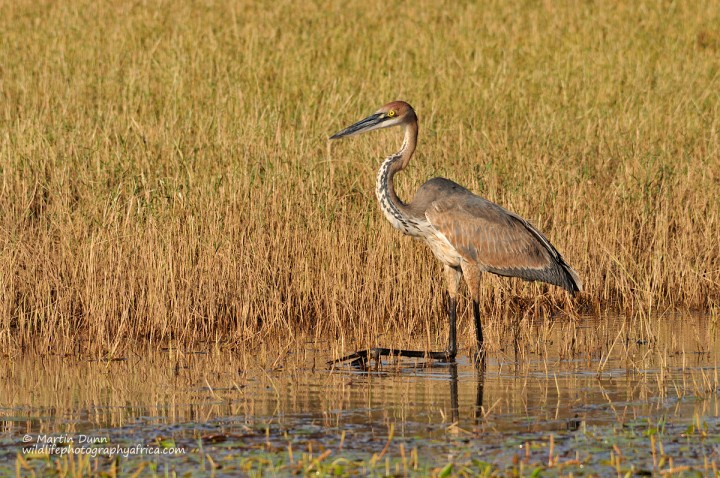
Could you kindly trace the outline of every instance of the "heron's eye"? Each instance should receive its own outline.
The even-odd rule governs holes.
[[[396,113],[394,110],[390,110],[387,114],[388,117],[394,117]]]

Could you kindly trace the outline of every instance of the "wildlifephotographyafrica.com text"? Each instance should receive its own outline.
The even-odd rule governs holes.
[[[126,457],[137,455],[177,455],[186,453],[185,448],[172,446],[135,444],[131,445],[110,444],[108,436],[93,436],[80,434],[76,435],[60,435],[54,436],[42,434],[34,436],[28,434],[22,437],[24,445],[22,451],[23,455],[55,455],[60,456],[73,454],[78,455],[86,455],[94,457],[101,456],[121,456]]]

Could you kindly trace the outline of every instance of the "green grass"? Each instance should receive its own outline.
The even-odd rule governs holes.
[[[278,436],[245,438],[238,443],[205,444],[201,440],[185,454],[173,456],[120,457],[112,458],[69,454],[57,457],[30,457],[19,455],[15,464],[17,476],[48,476],[69,477],[92,476],[211,476],[240,473],[244,476],[378,476],[488,477],[585,476],[705,476],[717,474],[717,458],[715,450],[720,442],[716,434],[708,434],[707,428],[681,427],[639,422],[628,425],[589,427],[577,431],[548,433],[523,433],[512,435],[474,435],[466,430],[461,437],[449,435],[443,440],[413,439],[393,439],[392,435],[380,444],[383,448],[377,451],[352,449],[343,449],[344,442],[329,435],[305,442],[299,437],[288,438],[283,446]],[[362,442],[367,448],[377,448],[379,444]]]
[[[305,333],[313,337],[328,334],[338,342],[382,345],[381,333],[394,337],[393,342],[444,343],[443,284],[437,263],[423,245],[402,237],[385,222],[374,203],[373,184],[378,160],[399,144],[398,132],[380,133],[330,146],[326,137],[388,101],[402,97],[418,111],[421,137],[417,156],[397,182],[405,199],[425,180],[438,174],[452,179],[526,217],[546,233],[585,280],[586,292],[571,304],[563,293],[541,286],[493,278],[484,281],[483,304],[489,350],[499,348],[508,318],[551,314],[559,308],[589,312],[614,309],[647,317],[668,307],[715,311],[720,305],[720,143],[719,139],[720,11],[717,2],[380,2],[98,2],[74,0],[66,2],[3,2],[0,7],[0,259],[0,341],[5,351],[34,347],[68,353],[78,349],[111,354],[135,342],[229,343],[239,350]],[[460,336],[471,325],[462,313]]]

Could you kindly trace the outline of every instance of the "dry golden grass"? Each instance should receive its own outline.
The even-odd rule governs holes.
[[[489,346],[497,350],[505,339],[507,323],[564,309],[599,311],[614,309],[649,316],[668,307],[716,311],[720,304],[720,97],[720,10],[716,1],[666,3],[650,2],[395,2],[98,2],[75,0],[64,2],[0,2],[0,301],[0,345],[7,351],[32,346],[62,352],[115,353],[136,342],[228,343],[243,351],[263,341],[325,336],[337,344],[398,345],[412,340],[435,347],[444,343],[443,284],[437,263],[423,244],[402,237],[380,216],[372,193],[377,159],[397,148],[397,132],[380,133],[328,146],[327,136],[392,99],[403,98],[414,105],[422,123],[418,155],[398,183],[404,198],[434,174],[448,177],[528,218],[545,232],[584,278],[586,292],[571,304],[563,292],[535,284],[488,277],[483,290]],[[464,307],[460,336],[470,326]]]

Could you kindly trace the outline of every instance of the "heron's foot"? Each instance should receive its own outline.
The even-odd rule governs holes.
[[[363,368],[367,368],[367,362],[372,359],[379,363],[381,356],[405,357],[414,358],[425,358],[447,362],[454,362],[455,358],[455,353],[448,351],[441,352],[408,350],[384,348],[370,348],[372,349],[358,351],[343,357],[328,362],[328,366],[348,361],[351,361],[351,365]]]

